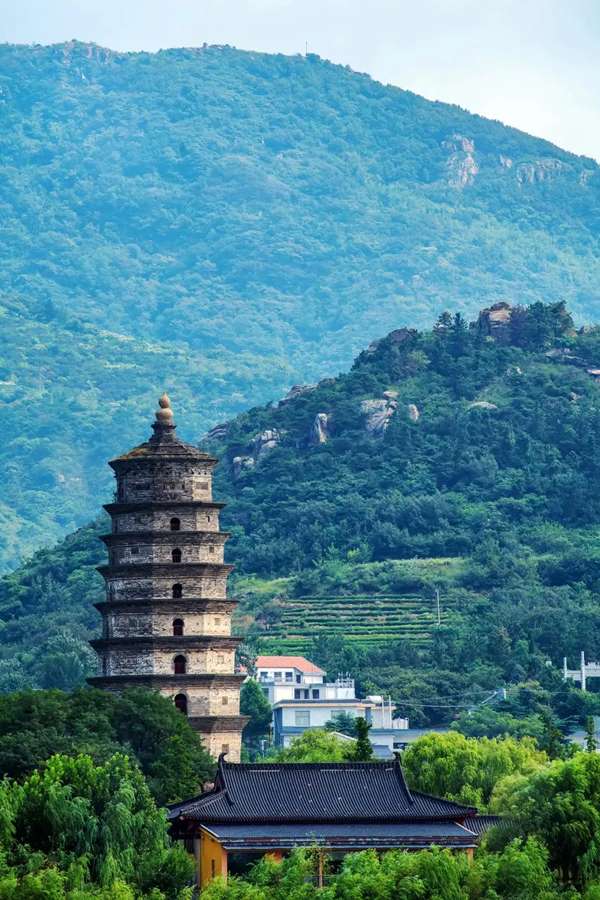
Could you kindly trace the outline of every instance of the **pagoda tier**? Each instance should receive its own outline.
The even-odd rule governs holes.
[[[176,438],[170,404],[165,394],[161,399],[151,440],[110,462],[117,479],[116,502],[104,506],[111,518],[112,531],[101,538],[108,549],[109,563],[98,568],[106,583],[106,599],[95,604],[102,617],[102,637],[91,642],[100,660],[100,674],[89,682],[106,690],[119,690],[136,685],[154,689],[171,698],[215,756],[225,751],[233,759],[239,759],[244,718],[239,711],[240,685],[245,676],[235,674],[235,650],[241,639],[231,635],[231,615],[236,603],[226,597],[227,578],[233,567],[224,562],[224,547],[229,535],[219,529],[219,515],[223,504],[212,501],[212,470],[217,460]]]

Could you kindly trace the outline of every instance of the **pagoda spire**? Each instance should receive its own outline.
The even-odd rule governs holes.
[[[158,408],[155,413],[155,420],[152,425],[154,434],[150,441],[160,441],[174,437],[176,426],[174,422],[174,416],[170,399],[167,393],[164,391],[158,401]]]

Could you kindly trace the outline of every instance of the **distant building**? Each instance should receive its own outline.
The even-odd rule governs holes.
[[[213,789],[194,798],[171,806],[169,813],[173,837],[184,840],[194,851],[198,867],[198,882],[202,887],[213,878],[238,872],[258,855],[267,853],[277,860],[296,847],[320,848],[319,860],[325,855],[337,858],[350,852],[369,848],[419,850],[435,845],[472,855],[482,833],[500,820],[495,817],[479,817],[476,809],[409,790],[399,762],[286,764],[231,764],[221,759]],[[318,868],[317,879],[322,881],[322,863]]]
[[[314,728],[322,728],[339,713],[363,717],[371,724],[370,737],[376,756],[382,758],[393,757],[394,752],[401,749],[403,744],[400,732],[408,728],[408,719],[394,718],[396,708],[392,703],[379,696],[371,696],[361,700],[356,697],[354,680],[348,675],[339,674],[335,681],[325,682],[326,672],[304,657],[298,656],[258,656],[255,663],[256,677],[273,708],[273,738],[275,746],[286,747],[306,730]]]
[[[116,500],[105,507],[111,518],[111,532],[101,537],[108,549],[108,564],[98,568],[106,583],[106,599],[96,605],[103,619],[102,637],[91,642],[99,657],[99,675],[88,680],[98,687],[115,691],[131,686],[143,686],[169,697],[198,733],[213,756],[227,752],[231,759],[240,759],[241,732],[248,718],[239,715],[240,685],[245,676],[234,673],[234,653],[240,639],[231,636],[231,615],[236,603],[226,597],[226,582],[232,567],[224,563],[224,545],[229,535],[219,530],[219,515],[223,504],[212,500],[212,471],[217,460],[177,438],[169,397],[161,396],[151,439],[109,462],[116,475]]]

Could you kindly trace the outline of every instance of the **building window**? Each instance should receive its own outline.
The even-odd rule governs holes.
[[[211,515],[207,515],[206,518],[207,522],[210,523],[211,521]]]
[[[181,523],[180,524],[180,519],[176,517],[174,517],[170,519],[170,530],[173,531],[179,531]]]
[[[313,689],[312,695],[313,697],[313,699],[319,699],[320,697],[320,690],[318,689]]]
[[[214,625],[216,626],[220,625],[221,619],[220,621],[220,617],[214,617]]]
[[[216,876],[216,860],[213,858],[211,858],[211,877],[213,880]],[[222,745],[225,746],[227,745]]]
[[[174,703],[177,709],[185,715],[187,716],[188,712],[188,703],[186,695],[181,693],[176,695],[174,699]]]
[[[293,680],[293,672],[286,672],[285,675],[285,681],[288,682],[292,682]]]
[[[223,744],[222,745],[221,751],[224,755],[225,754],[229,753],[229,744],[225,744],[227,743]]]
[[[222,696],[221,700],[221,704],[224,705],[228,705],[228,697],[226,696]]]
[[[310,710],[295,710],[295,727],[310,727]]]
[[[199,488],[202,490],[208,490],[208,482],[200,482],[199,484]]]
[[[295,689],[294,692],[294,699],[298,699],[297,700],[301,699],[301,693],[300,689]]]
[[[179,655],[174,658],[174,674],[186,674],[186,657],[182,655]]]
[[[174,599],[178,599],[182,598],[183,593],[183,589],[182,584],[174,584],[172,587],[172,596]]]
[[[209,545],[208,551],[209,549],[209,554],[214,554],[215,550],[215,549],[214,545]]]
[[[297,674],[299,675],[296,675],[296,683],[299,684],[301,683],[301,675]]]
[[[138,555],[139,553],[139,548],[136,546],[132,547],[131,548],[131,554],[134,555]]]
[[[183,636],[184,632],[184,621],[179,618],[173,620],[172,627],[173,625],[173,636]]]
[[[282,673],[279,671],[274,671],[274,679],[280,681],[282,677]]]
[[[175,563],[180,563],[182,558],[182,553],[181,549],[177,548],[176,548],[172,550],[172,562]]]

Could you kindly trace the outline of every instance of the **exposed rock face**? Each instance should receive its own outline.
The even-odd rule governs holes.
[[[392,345],[397,346],[403,343],[418,332],[416,329],[406,328],[401,328],[392,331],[384,338],[376,340],[370,343],[365,352],[366,354],[370,355],[376,352],[377,350],[384,341],[389,341]]]
[[[239,479],[243,474],[255,467],[255,461],[253,457],[249,456],[235,456],[232,462],[233,476],[235,480]]]
[[[408,404],[408,416],[411,422],[415,422],[419,421],[420,417],[420,412],[418,408],[415,404]]]
[[[497,405],[487,401],[474,401],[468,404],[468,409],[475,409],[496,410],[498,409]]]
[[[307,384],[305,385],[293,385],[285,396],[279,401],[278,406],[284,405],[297,397],[310,392],[316,389],[317,385],[313,384]]]
[[[252,447],[252,456],[257,463],[281,442],[284,432],[276,429],[267,429],[254,437]]]
[[[219,423],[203,436],[202,441],[218,441],[224,439],[227,435],[229,428],[229,423]]]
[[[499,158],[500,166],[504,169],[511,169],[513,165],[513,160],[509,157],[500,154]]]
[[[442,142],[442,147],[450,152],[446,165],[448,184],[461,190],[472,183],[479,171],[479,167],[474,157],[475,145],[473,140],[456,133]]]
[[[330,437],[329,426],[330,417],[327,413],[321,412],[316,415],[311,427],[309,437],[309,446],[316,446],[327,443]]]
[[[382,437],[388,427],[390,420],[397,408],[397,392],[393,391],[386,391],[382,399],[368,399],[361,402],[361,412],[366,416],[365,425],[367,431],[374,437]]]
[[[532,163],[523,163],[518,166],[516,172],[517,181],[521,184],[532,184],[550,180],[559,175],[564,167],[562,162],[559,160],[551,159],[538,160]]]
[[[483,310],[479,313],[478,319],[476,325],[477,329],[485,336],[491,337],[501,343],[508,343],[510,339],[510,326],[512,311],[510,304],[503,302],[499,302],[490,307]]]

